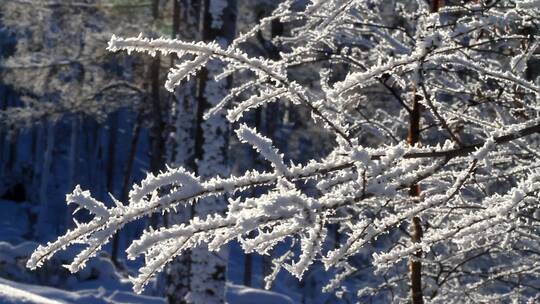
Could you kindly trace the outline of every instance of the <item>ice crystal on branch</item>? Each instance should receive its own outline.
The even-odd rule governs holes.
[[[422,259],[425,297],[435,302],[508,300],[518,296],[538,300],[537,289],[523,282],[537,280],[539,259],[538,217],[540,184],[538,175],[539,87],[531,59],[538,53],[538,1],[496,1],[490,4],[471,0],[457,7],[450,4],[433,13],[423,1],[313,1],[307,6],[295,5],[302,1],[287,0],[267,19],[226,48],[218,44],[159,38],[111,38],[108,50],[117,51],[176,54],[185,61],[171,70],[165,87],[170,90],[216,59],[225,65],[225,74],[248,77],[204,115],[209,120],[229,107],[227,118],[232,122],[240,121],[244,112],[267,103],[285,101],[310,111],[314,127],[334,137],[333,148],[325,157],[300,164],[287,164],[270,139],[259,134],[256,129],[241,123],[235,131],[241,141],[252,145],[272,166],[272,172],[250,171],[238,176],[202,178],[178,168],[147,177],[139,186],[133,186],[128,204],[107,208],[78,187],[67,199],[94,214],[95,218],[78,226],[54,242],[38,248],[27,265],[34,269],[59,250],[78,242],[88,245],[69,268],[75,272],[117,231],[131,221],[160,212],[173,212],[177,205],[197,204],[201,198],[229,194],[227,210],[145,233],[127,249],[130,259],[144,254],[146,263],[133,281],[137,292],[167,263],[186,250],[206,246],[213,251],[236,239],[246,252],[266,254],[280,242],[292,246],[273,261],[274,269],[266,280],[268,288],[281,268],[301,278],[310,265],[319,260],[337,276],[324,289],[332,292],[359,269],[357,255],[370,253],[366,268],[375,278],[358,284],[358,298],[377,296],[393,302],[405,301],[408,292],[404,259]],[[290,33],[276,39],[283,46],[279,59],[253,58],[241,47],[274,19],[287,25]],[[421,144],[407,145],[405,133],[416,112]],[[404,228],[414,219],[425,229],[423,237],[413,243]],[[343,238],[333,249],[325,245],[330,225],[336,225]],[[237,194],[243,190],[263,186],[266,192],[255,197]],[[320,86],[306,79],[304,71],[312,72]],[[416,184],[422,189],[418,196],[409,195]]]

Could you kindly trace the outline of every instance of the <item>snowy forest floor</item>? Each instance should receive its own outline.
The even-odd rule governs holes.
[[[0,213],[0,254],[0,304],[8,303],[65,304],[70,303],[93,304],[117,303],[134,304],[153,304],[166,303],[165,299],[150,295],[137,295],[131,289],[131,285],[128,280],[129,271],[118,271],[110,261],[106,254],[100,256],[86,266],[85,270],[77,274],[71,274],[61,266],[71,253],[67,252],[45,268],[36,272],[25,268],[26,260],[38,244],[32,241],[26,240],[25,236],[30,228],[32,220],[28,218],[29,204],[25,203],[0,200],[3,212]],[[228,283],[227,302],[236,304],[251,303],[255,300],[259,304],[294,303],[289,297],[274,292]]]

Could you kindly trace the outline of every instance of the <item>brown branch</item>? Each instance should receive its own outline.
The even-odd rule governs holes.
[[[402,158],[410,159],[419,158],[440,157],[444,157],[449,159],[457,157],[466,155],[475,151],[484,145],[486,141],[484,141],[473,144],[464,146],[459,148],[446,150],[426,152],[416,152],[406,153]],[[540,133],[540,124],[536,124],[536,125],[522,129],[514,133],[509,134],[494,138],[495,144],[499,145],[524,137],[528,136],[533,134]],[[370,158],[374,159],[378,159],[385,155],[374,155]]]
[[[418,250],[410,260],[409,269],[411,284],[411,299],[413,304],[423,304],[422,278],[422,265],[420,260],[423,254],[423,250]],[[409,145],[413,146],[420,141],[420,129],[421,107],[420,101],[422,96],[415,94],[414,95],[412,110],[409,114],[409,129],[407,139]],[[414,216],[411,222],[412,229],[411,236],[412,243],[420,243],[423,236],[423,230],[419,216]],[[409,191],[410,197],[420,197],[420,186],[416,183],[410,187]]]
[[[422,273],[422,266],[421,259],[423,255],[423,250],[419,249],[411,256],[409,264],[409,269],[411,284],[411,300],[413,304],[423,304]],[[420,142],[420,131],[421,107],[420,100],[423,98],[416,92],[417,88],[414,86],[413,97],[413,103],[411,112],[409,114],[409,127],[407,139],[408,144],[413,146]],[[414,216],[411,222],[412,229],[411,240],[414,243],[420,243],[423,236],[423,230],[421,220],[418,216]],[[443,4],[443,0],[430,0],[431,12],[436,13]],[[410,187],[409,193],[411,197],[419,197],[421,191],[419,185],[416,183]],[[421,58],[420,65],[422,64],[421,61],[425,58]]]

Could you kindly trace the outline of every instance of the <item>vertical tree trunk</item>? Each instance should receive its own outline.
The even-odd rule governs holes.
[[[89,149],[92,149],[90,157],[90,162],[88,166],[88,170],[90,178],[89,179],[97,193],[101,194],[100,189],[101,191],[100,183],[101,177],[99,176],[100,172],[98,165],[99,166],[101,150],[101,145],[102,129],[100,125],[96,124],[92,121],[89,121],[92,127],[92,133],[89,139],[90,144]]]
[[[109,126],[109,135],[107,147],[108,150],[107,155],[106,178],[107,182],[106,189],[110,194],[114,195],[115,166],[116,154],[117,131],[118,125],[118,113],[114,113],[109,116],[110,123]],[[118,240],[120,233],[120,231],[114,235],[113,240],[111,247],[111,259],[114,264],[118,265],[117,261],[118,247]]]
[[[54,122],[46,122],[46,144],[39,190],[39,195],[40,211],[38,217],[37,233],[40,239],[46,239],[47,235],[51,233],[51,226],[50,224],[52,220],[50,211],[51,206],[47,195],[47,191],[49,180],[55,140],[55,129]]]
[[[79,118],[80,117],[76,116],[72,118],[71,124],[70,141],[70,145],[68,157],[68,168],[69,172],[68,177],[68,188],[72,189],[75,185],[75,179],[77,168],[76,170],[77,162],[77,146],[78,140],[79,122]]]
[[[105,154],[105,145],[106,139],[105,132],[106,132],[104,127],[98,124],[98,132],[96,140],[96,148],[97,146],[95,157],[95,178],[98,180],[94,180],[93,184],[95,184],[97,188],[97,193],[99,194],[99,198],[103,201],[106,196],[106,188],[105,159],[106,161]]]
[[[419,250],[414,254],[414,258],[411,258],[409,266],[410,270],[411,288],[411,298],[413,304],[419,304],[423,303],[422,280],[422,265],[420,260],[423,251]],[[421,106],[419,102],[421,98],[420,96],[415,94],[414,97],[413,104],[409,119],[409,128],[407,141],[410,145],[414,145],[419,142],[420,136],[420,128]],[[412,220],[412,230],[411,237],[413,242],[420,242],[423,234],[420,217],[414,217]],[[410,195],[417,198],[420,194],[420,189],[419,185],[412,185],[409,191]]]
[[[170,163],[175,166],[182,166],[192,171],[196,171],[196,163],[194,151],[195,145],[195,127],[197,103],[197,83],[195,78],[181,84],[171,96],[172,115],[171,120],[172,134],[167,147]],[[191,282],[191,251],[187,251],[168,264],[165,274],[165,291],[168,303],[175,304],[187,303],[186,297],[190,290]],[[201,0],[179,0],[173,2],[172,38],[178,38],[190,41],[200,40],[199,24]],[[169,215],[169,224],[187,223],[193,216],[193,206],[179,206],[176,213]],[[179,59],[171,55],[171,66],[175,65]]]
[[[197,173],[203,178],[219,175],[224,176],[228,174],[227,154],[229,130],[228,125],[223,113],[218,114],[206,121],[202,119],[203,113],[210,107],[216,104],[225,96],[230,85],[232,79],[225,79],[218,82],[211,80],[214,75],[221,72],[221,65],[215,62],[211,62],[200,73],[198,89],[197,129],[195,139],[195,156],[197,160]],[[200,247],[192,250],[192,275],[188,300],[192,303],[225,303],[226,277],[228,254],[227,249],[223,248],[217,252],[209,252],[206,248]],[[230,0],[219,2],[215,0],[204,0],[201,15],[201,23],[202,37],[204,41],[219,41],[223,43],[230,43],[235,35],[236,9],[236,0]],[[224,212],[226,208],[225,202],[219,198],[206,198],[195,205],[195,215],[201,217],[214,213]],[[227,5],[219,15],[219,5],[226,1]]]
[[[8,172],[13,170],[15,168],[15,164],[17,161],[17,150],[18,144],[19,130],[15,127],[14,126],[10,132],[8,137],[9,141],[9,156],[7,160],[7,168]],[[8,103],[11,99],[12,106],[17,106],[17,99],[13,96],[8,96]]]
[[[243,284],[246,286],[252,286],[253,268],[253,254],[249,253],[245,254],[244,268],[243,279]]]
[[[35,144],[32,151],[33,157],[33,166],[32,189],[39,189],[42,166],[39,165],[42,164],[43,147],[43,143],[45,134],[45,130],[46,126],[40,124],[36,126],[36,135]],[[39,192],[34,192],[36,193],[31,194],[31,201],[39,203]]]
[[[165,154],[164,150],[165,146],[165,134],[164,105],[161,99],[161,92],[162,84],[160,80],[161,55],[158,52],[151,60],[149,65],[150,93],[151,115],[150,141],[151,145],[150,158],[150,166],[149,171],[153,173],[157,173],[165,167]],[[152,0],[152,15],[153,21],[155,24],[160,16],[160,0]],[[153,228],[157,228],[161,217],[155,213],[150,219],[150,224]]]
[[[5,169],[4,168],[6,164],[4,156],[5,154],[4,148],[6,144],[5,140],[6,140],[7,135],[4,129],[5,129],[3,126],[0,130],[0,178],[2,178],[5,173]],[[7,107],[7,96],[8,94],[6,86],[0,83],[0,110],[4,111]]]
[[[122,188],[120,196],[120,201],[124,203],[128,200],[129,190],[131,185],[133,166],[137,150],[139,140],[140,136],[140,132],[142,121],[142,113],[138,112],[136,121],[135,121],[131,135],[130,148],[128,156],[124,168],[123,177]],[[119,240],[120,234],[116,233],[113,238],[112,242],[111,259],[114,264],[118,266]]]
[[[0,175],[7,172],[11,171],[13,167],[14,155],[12,154],[16,153],[16,148],[14,152],[14,136],[16,136],[16,132],[8,130],[5,126],[1,126],[0,135]],[[8,88],[0,84],[0,98],[1,102],[0,106],[0,110],[5,110],[10,107],[10,101],[13,103],[15,102],[15,98],[11,92]],[[11,106],[15,106],[15,104],[11,105]]]
[[[76,182],[75,183],[78,160],[77,150],[78,144],[79,120],[80,119],[78,115],[76,115],[72,118],[71,125],[70,144],[68,158],[68,171],[69,169],[68,178],[68,190],[74,189]],[[65,228],[67,229],[69,228],[72,216],[72,207],[66,205]]]
[[[409,268],[411,284],[411,300],[413,304],[423,304],[422,277],[422,265],[420,260],[423,254],[422,250],[418,250],[411,259],[409,263]],[[409,127],[407,141],[409,145],[414,145],[420,142],[420,130],[421,108],[420,102],[422,98],[419,94],[414,94],[413,104],[409,118]],[[412,228],[411,237],[412,242],[416,243],[421,242],[423,235],[423,230],[421,220],[419,217],[414,217],[411,224]],[[443,0],[431,0],[431,12],[437,12],[443,4]],[[420,197],[420,188],[418,184],[414,184],[409,190],[410,195],[414,197]]]
[[[266,116],[267,105],[263,105],[255,110],[255,119],[254,123],[258,130],[263,134],[268,134],[267,125],[267,114]],[[252,286],[252,282],[254,257],[254,253],[245,253],[243,283],[246,286]],[[255,150],[250,148],[250,152],[249,157],[252,162],[252,166],[254,169],[263,171],[268,169],[267,161],[261,162],[258,158],[258,154]],[[262,285],[264,285],[264,277],[268,274],[271,269],[271,255],[261,255],[261,271],[263,280]],[[259,195],[256,188],[251,190],[251,196],[255,197]],[[253,237],[255,232],[250,232],[249,237]]]
[[[159,54],[156,54],[150,64],[150,68],[151,90],[150,94],[152,109],[151,114],[152,112],[151,141],[151,149],[150,172],[156,173],[164,167],[164,131],[165,123],[163,117],[163,107],[160,94],[161,87],[160,76],[160,72],[161,58]]]
[[[151,140],[151,150],[150,171],[156,173],[164,167],[164,134],[165,122],[163,118],[164,114],[164,111],[160,93],[162,85],[160,79],[160,73],[161,57],[159,53],[157,53],[150,62],[149,70],[150,86],[150,95],[152,110],[151,109],[152,120],[152,124],[150,132]],[[159,0],[153,0],[152,5],[152,11],[153,21],[157,22],[159,15]]]
[[[257,129],[264,134],[272,137],[276,131],[281,125],[284,120],[284,112],[280,111],[280,107],[278,103],[270,103],[264,105],[257,111],[256,122]],[[281,60],[280,49],[273,44],[272,39],[275,37],[282,35],[284,30],[283,25],[279,20],[272,20],[270,32],[271,30],[270,40],[265,39],[260,33],[258,36],[259,41],[266,53],[267,57],[273,60]],[[263,281],[261,285],[264,285],[264,278],[271,273],[272,262],[272,258],[271,254],[261,256],[261,269]],[[267,7],[266,11],[260,11],[259,20],[272,12],[275,6],[270,7]],[[256,161],[262,170],[268,170],[269,168],[268,163],[265,161],[261,163]],[[247,255],[246,259],[246,268],[250,268],[247,263],[252,263],[250,254]],[[255,153],[254,158],[257,159],[257,153]]]
[[[106,177],[107,183],[106,188],[109,193],[114,194],[114,178],[115,172],[116,146],[117,139],[118,117],[118,113],[112,113],[109,118],[110,122],[109,127],[109,134],[107,148],[107,156]]]

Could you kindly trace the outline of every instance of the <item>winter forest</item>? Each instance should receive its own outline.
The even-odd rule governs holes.
[[[540,303],[540,0],[0,0],[0,303],[82,304],[187,304],[474,303]]]

